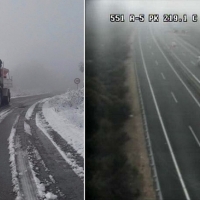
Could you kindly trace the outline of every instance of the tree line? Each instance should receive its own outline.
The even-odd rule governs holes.
[[[128,139],[129,139],[127,134],[124,130],[124,126],[130,114],[130,106],[127,101],[127,97],[128,88],[125,84],[126,76],[126,67],[124,62],[127,58],[129,50],[129,46],[128,42],[130,31],[123,29],[119,26],[115,25],[106,30],[100,28],[98,32],[92,27],[86,27],[85,64],[86,96],[86,152],[86,199],[97,200],[122,200],[137,199],[140,194],[137,183],[138,177],[138,171],[129,164],[124,147]]]

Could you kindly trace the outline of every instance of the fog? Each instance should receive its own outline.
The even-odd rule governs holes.
[[[192,12],[196,12],[200,11],[199,4],[200,6],[200,2],[195,0],[194,1],[186,0],[161,0],[163,1],[157,0],[109,0],[86,0],[86,9],[87,9],[89,5],[94,4],[100,6],[97,10],[107,11],[107,10],[111,11],[114,9],[115,11],[118,6],[118,10],[126,8],[125,9],[130,12],[131,10],[133,11],[137,10],[144,11],[153,11],[160,12],[169,10],[173,11],[177,11]]]
[[[163,20],[163,14],[180,14],[178,15],[187,14],[189,18],[192,14],[197,14],[198,16],[199,21],[200,19],[200,1],[178,0],[179,1],[170,0],[164,1],[154,0],[143,1],[145,0],[136,1],[138,0],[118,0],[120,1],[112,0],[107,0],[109,1],[101,0],[87,0],[86,3],[86,25],[90,26],[91,23],[95,24],[99,23],[110,24],[110,14],[124,14],[125,16],[125,23],[129,23],[128,18],[129,14],[134,14],[136,15],[141,14],[145,14],[146,18],[145,22],[147,22],[148,16],[146,15],[151,14],[159,14],[160,16],[160,22],[164,21]]]
[[[84,1],[82,0],[73,1],[69,0],[17,0],[19,1],[11,0],[1,0],[0,5],[0,59],[3,61],[6,68],[10,69],[10,73],[13,77],[14,87],[19,87],[23,89],[35,89],[40,88],[44,89],[65,90],[69,88],[75,89],[77,87],[74,83],[74,78],[81,78],[81,85],[83,85],[83,73],[80,72],[79,67],[79,63],[84,61]]]

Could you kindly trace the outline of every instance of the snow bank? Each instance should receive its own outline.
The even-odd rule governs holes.
[[[85,177],[84,176],[84,172],[83,168],[78,165],[75,160],[71,158],[71,154],[69,153],[66,155],[61,149],[54,141],[50,136],[47,131],[46,123],[45,125],[40,118],[38,112],[36,115],[36,124],[39,129],[50,139],[52,143],[56,148],[59,152],[60,154],[67,163],[70,164],[70,165],[75,173],[81,178]]]
[[[22,194],[20,192],[18,176],[17,168],[16,164],[15,155],[16,154],[15,149],[16,148],[14,142],[14,138],[16,131],[15,125],[17,124],[19,117],[18,115],[15,121],[11,130],[10,136],[9,136],[8,140],[9,146],[8,146],[10,158],[9,158],[11,170],[12,178],[12,182],[14,187],[13,190],[17,195],[16,200],[22,200],[23,198],[22,199]]]
[[[44,103],[42,110],[46,120],[54,130],[62,136],[62,138],[66,140],[77,152],[79,154],[83,157],[84,157],[84,89],[82,88],[83,89],[68,91],[67,93],[50,98],[49,100]]]
[[[57,195],[52,194],[54,193],[49,192],[44,196],[46,197],[45,200],[53,200],[57,199]]]
[[[24,128],[25,132],[29,134],[30,135],[32,135],[30,125],[24,121]]]

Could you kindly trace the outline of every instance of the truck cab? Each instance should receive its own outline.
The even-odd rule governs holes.
[[[9,74],[9,70],[5,68],[4,69],[4,64],[0,59],[0,105],[1,107],[4,103],[4,105],[8,105],[10,101],[11,94],[10,93],[10,88],[12,88],[12,78],[10,78]]]

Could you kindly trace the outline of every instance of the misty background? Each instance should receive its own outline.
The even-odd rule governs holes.
[[[86,0],[86,29],[94,26],[100,30],[103,26],[105,30],[106,29],[114,25],[110,21],[110,14],[125,14],[125,23],[119,23],[115,26],[124,26],[124,24],[128,24],[128,26],[135,26],[133,25],[139,22],[132,23],[128,22],[128,18],[129,14],[135,14],[136,16],[140,14],[146,14],[145,22],[150,23],[147,22],[148,14],[159,14],[161,23],[163,19],[163,14],[187,14],[189,18],[193,14],[197,14],[199,21],[191,24],[199,26],[200,16],[200,1],[180,0],[161,0],[163,1],[157,0],[118,0],[120,1],[112,0]],[[191,22],[181,23],[187,25]],[[102,27],[98,28],[100,24]],[[174,22],[178,25],[179,23]]]
[[[45,90],[60,90],[65,91],[69,88],[72,89],[76,89],[77,87],[74,82],[74,78],[80,78],[81,80],[79,87],[83,86],[83,74],[79,69],[79,65],[84,59],[84,1],[82,0],[73,1],[67,0],[58,0],[54,1],[46,0],[17,0],[19,1],[11,0],[1,1],[0,6],[0,58],[4,63],[6,68],[10,69],[10,74],[13,78],[14,88],[18,88],[28,90],[36,89]]]

